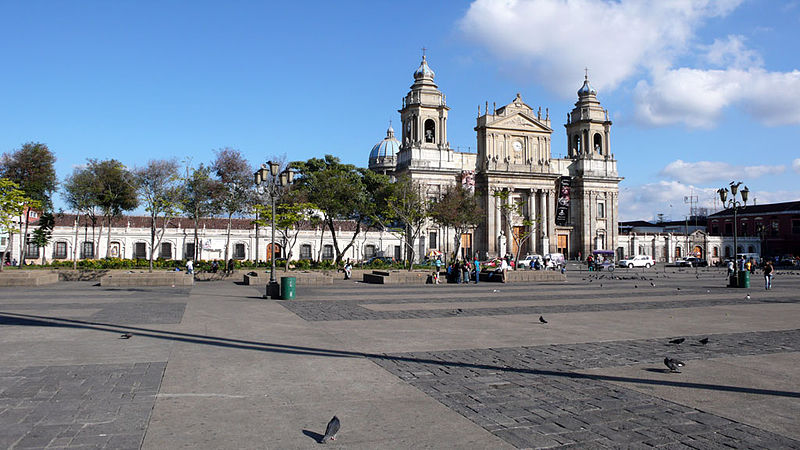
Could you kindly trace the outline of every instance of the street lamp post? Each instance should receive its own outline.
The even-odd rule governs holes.
[[[256,190],[261,196],[268,195],[271,201],[271,232],[270,251],[271,259],[270,280],[266,287],[266,291],[263,298],[275,298],[278,294],[279,289],[278,284],[275,278],[275,230],[276,200],[283,188],[289,186],[293,181],[294,172],[290,169],[285,170],[279,174],[280,166],[277,162],[268,161],[266,164],[262,164],[261,168],[254,172],[254,182],[256,186]]]
[[[717,190],[723,207],[727,209],[732,209],[734,214],[733,233],[734,240],[733,244],[734,274],[734,279],[737,282],[730,282],[730,286],[734,287],[738,286],[739,264],[737,256],[738,250],[737,232],[738,220],[737,214],[739,208],[744,208],[747,202],[749,191],[746,185],[740,192],[738,189],[742,182],[731,182],[728,188],[721,188]],[[741,196],[742,201],[737,201],[737,191]],[[732,198],[728,199],[729,190]]]

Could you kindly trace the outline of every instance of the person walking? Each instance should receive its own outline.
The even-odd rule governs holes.
[[[441,258],[437,256],[436,260],[434,262],[434,283],[436,284],[440,284],[440,275],[439,275],[442,264]]]
[[[479,283],[480,273],[480,263],[477,256],[475,256],[474,262],[473,267],[474,265],[475,277],[475,283],[477,284]]]
[[[345,263],[343,271],[344,271],[344,279],[347,280],[351,279],[352,269],[352,264],[349,258],[348,258],[346,263]]]
[[[186,264],[186,270],[189,275],[193,274],[193,263],[192,259],[187,259]]]
[[[727,264],[727,273],[728,277],[732,276],[734,273],[734,262],[731,260],[729,260]]]
[[[774,269],[771,261],[767,261],[763,267],[763,271],[765,279],[765,290],[771,290],[772,284],[772,280]]]

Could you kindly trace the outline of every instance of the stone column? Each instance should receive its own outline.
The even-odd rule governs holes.
[[[549,210],[546,191],[543,189],[539,191],[540,205],[540,213],[542,217],[542,221],[541,248],[541,252],[543,255],[549,252],[549,222],[550,212]]]
[[[529,189],[528,194],[528,209],[529,219],[532,223],[530,236],[528,238],[528,249],[529,253],[535,253],[535,237],[537,232],[536,215],[536,208],[535,201],[536,203],[535,190],[533,189]]]
[[[551,189],[547,189],[547,235],[550,242],[549,252],[553,254],[556,250],[557,236],[555,235],[556,225],[556,216],[554,211],[555,205],[555,190]]]

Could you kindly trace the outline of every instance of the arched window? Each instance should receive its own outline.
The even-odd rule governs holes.
[[[577,134],[573,136],[573,148],[576,153],[579,154],[581,153],[581,139],[580,135]]]
[[[66,259],[68,255],[68,246],[67,242],[60,241],[55,243],[54,249],[54,253],[53,255],[54,259]]]
[[[332,245],[331,244],[327,244],[323,246],[322,259],[325,260],[333,260],[334,258],[334,250]]]
[[[424,123],[424,139],[426,143],[435,143],[435,135],[436,137],[435,129],[436,127],[434,119],[427,119]]]
[[[603,154],[602,145],[602,138],[600,134],[599,133],[595,133],[593,139],[593,147],[596,152],[601,155]]]
[[[160,258],[163,259],[172,259],[172,246],[170,243],[166,242],[162,242],[161,245]]]
[[[675,249],[675,256],[676,258],[680,258],[681,256],[681,248],[680,246],[676,246]]]
[[[755,247],[753,245],[749,245],[748,248],[748,252],[751,253],[755,253]]]
[[[726,258],[730,258],[732,257],[731,250],[731,246],[725,246],[725,256]]]
[[[138,242],[134,244],[134,251],[133,255],[134,259],[146,259],[147,257],[147,247],[146,243],[142,242]]]
[[[743,246],[739,245],[737,247],[737,253],[742,253],[743,251]]]
[[[718,256],[719,258],[719,247],[715,247],[717,246],[713,247],[713,257],[717,258]]]
[[[364,246],[364,254],[365,258],[370,258],[376,255],[376,249],[375,245],[369,244]]]
[[[243,243],[237,243],[234,245],[233,256],[234,259],[243,260],[246,258],[246,251],[245,244]]]
[[[303,260],[308,260],[312,259],[312,246],[309,244],[303,244],[300,248],[300,259]]]
[[[92,259],[95,257],[94,254],[94,243],[90,241],[84,241],[82,247],[81,259]]]

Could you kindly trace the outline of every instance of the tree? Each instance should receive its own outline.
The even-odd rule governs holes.
[[[12,240],[13,233],[17,231],[14,227],[16,218],[22,215],[27,208],[34,207],[38,207],[37,202],[25,196],[25,192],[19,189],[19,185],[7,178],[0,178],[0,231],[5,230],[9,235],[9,247]],[[7,247],[0,256],[0,271],[2,271],[8,251]]]
[[[315,207],[312,203],[305,202],[293,196],[283,196],[281,202],[276,205],[275,230],[279,236],[283,247],[286,251],[285,266],[284,270],[288,272],[289,262],[293,255],[292,251],[297,241],[302,223],[310,220],[313,215]],[[263,227],[271,226],[272,216],[271,208],[258,203],[255,207],[259,218],[254,222]]]
[[[456,184],[447,187],[442,197],[434,201],[430,209],[430,216],[437,223],[442,226],[455,229],[455,251],[454,255],[458,255],[461,243],[461,237],[463,234],[473,230],[482,222],[484,213],[479,206],[475,195],[460,184]]]
[[[389,178],[366,169],[361,169],[349,164],[342,164],[339,159],[331,155],[325,155],[324,159],[312,158],[305,162],[294,162],[291,166],[300,170],[300,176],[297,182],[298,186],[305,194],[309,202],[314,204],[323,213],[323,220],[331,234],[335,252],[335,263],[339,265],[345,253],[349,250],[364,227],[373,223],[373,218],[386,209],[386,198]],[[355,225],[354,230],[344,246],[340,245],[340,236],[336,221],[353,221]]]
[[[408,263],[408,271],[412,270],[415,257],[415,243],[429,216],[427,201],[422,191],[422,187],[419,183],[413,182],[409,176],[403,176],[391,185],[391,192],[388,198],[388,217],[396,224],[401,225],[406,249],[406,259]]]
[[[179,174],[178,163],[174,158],[169,160],[150,160],[145,167],[136,169],[134,173],[142,202],[151,219],[151,235],[149,265],[149,271],[152,272],[155,251],[160,245],[167,227],[178,211],[180,201],[181,189],[179,183]],[[161,227],[156,227],[160,219]]]
[[[217,205],[215,198],[216,194],[220,188],[220,184],[211,177],[211,167],[205,166],[201,163],[198,168],[190,167],[186,168],[186,176],[183,180],[180,207],[184,214],[193,220],[194,224],[194,250],[193,259],[196,260],[200,259],[200,249],[198,232],[200,220],[215,214],[218,212]]]
[[[98,193],[93,172],[87,167],[74,168],[72,174],[64,181],[62,195],[67,204],[76,214],[75,238],[73,248],[73,269],[77,269],[78,249],[78,227],[81,214],[92,220],[93,226],[96,221],[96,211],[98,204]]]
[[[42,249],[48,245],[52,238],[52,232],[55,225],[55,218],[53,214],[49,212],[45,212],[39,217],[38,226],[33,232],[32,242]],[[42,250],[42,265],[46,264],[45,252]]]
[[[108,228],[107,233],[106,258],[110,257],[111,230],[112,218],[121,216],[123,211],[129,211],[135,209],[138,205],[138,201],[134,177],[132,173],[120,162],[114,159],[100,161],[93,159],[88,159],[88,167],[94,178],[96,202],[102,213]],[[97,238],[99,244],[100,236]],[[100,234],[102,236],[102,227]]]
[[[237,149],[226,148],[215,151],[217,156],[212,165],[212,169],[217,176],[221,188],[217,190],[216,204],[220,211],[224,212],[228,218],[225,251],[225,261],[228,261],[232,220],[233,216],[247,212],[253,200],[251,188],[253,171],[250,165]]]
[[[56,172],[54,168],[55,156],[45,144],[30,141],[14,152],[4,154],[0,160],[0,177],[7,178],[16,183],[29,199],[36,201],[40,209],[46,211],[52,209],[52,201],[51,197],[57,186]],[[25,210],[25,225],[20,253],[20,267],[24,264],[26,247],[25,242],[27,238],[31,208]]]
[[[510,191],[506,190],[497,190],[491,195],[497,199],[496,203],[504,223],[506,223],[511,230],[510,237],[514,243],[516,250],[514,255],[515,267],[519,267],[519,256],[523,243],[530,237],[534,230],[534,221],[525,217],[524,209],[525,203],[523,200],[518,198],[511,202]],[[522,231],[514,233],[513,224],[521,223],[522,227]]]

